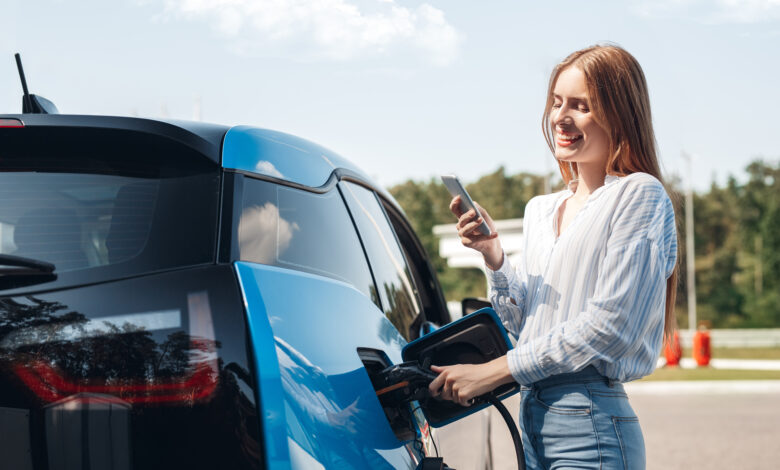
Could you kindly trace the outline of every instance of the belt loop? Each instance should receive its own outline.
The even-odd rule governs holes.
[[[613,388],[617,383],[618,385],[619,381],[611,378],[607,378],[609,388]]]

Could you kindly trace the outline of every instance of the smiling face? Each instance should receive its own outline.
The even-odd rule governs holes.
[[[560,161],[575,163],[579,165],[600,165],[601,168],[605,168],[608,155],[610,142],[608,133],[597,123],[595,117],[591,111],[588,91],[584,73],[577,67],[571,66],[560,72],[553,88],[553,101],[549,116],[555,144],[555,157]]]

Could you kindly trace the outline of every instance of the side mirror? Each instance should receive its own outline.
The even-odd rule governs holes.
[[[462,316],[464,317],[472,313],[484,308],[488,308],[492,307],[491,303],[487,299],[483,298],[464,298],[461,302],[462,312]]]
[[[504,355],[510,350],[512,346],[509,338],[496,313],[490,308],[484,308],[438,329],[406,345],[401,352],[404,361],[417,361],[421,364],[443,365],[484,363]],[[420,407],[431,426],[438,427],[448,424],[487,407],[488,403],[476,403],[468,407],[464,407],[454,402],[432,398],[427,398],[420,401]],[[520,386],[516,382],[499,386],[493,393],[500,400],[519,392]]]
[[[434,323],[429,321],[425,321],[420,325],[419,336],[421,337],[429,334],[434,331],[435,331],[440,327]]]

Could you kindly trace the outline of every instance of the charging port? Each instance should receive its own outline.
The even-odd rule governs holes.
[[[408,402],[391,402],[380,398],[380,402],[389,423],[397,439],[402,442],[406,442],[414,440],[416,436],[415,420],[412,415],[412,411]],[[387,388],[387,384],[382,373],[392,365],[385,353],[379,350],[364,348],[358,348],[357,352],[369,376],[375,391],[379,392]]]

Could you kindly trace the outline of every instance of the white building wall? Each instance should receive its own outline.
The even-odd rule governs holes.
[[[433,232],[439,239],[439,255],[446,260],[450,267],[459,268],[477,268],[484,272],[485,268],[481,254],[473,249],[467,248],[462,245],[454,223],[434,226]],[[510,261],[514,263],[518,260],[522,249],[523,237],[522,225],[524,219],[507,219],[494,221],[500,237],[503,248]]]

